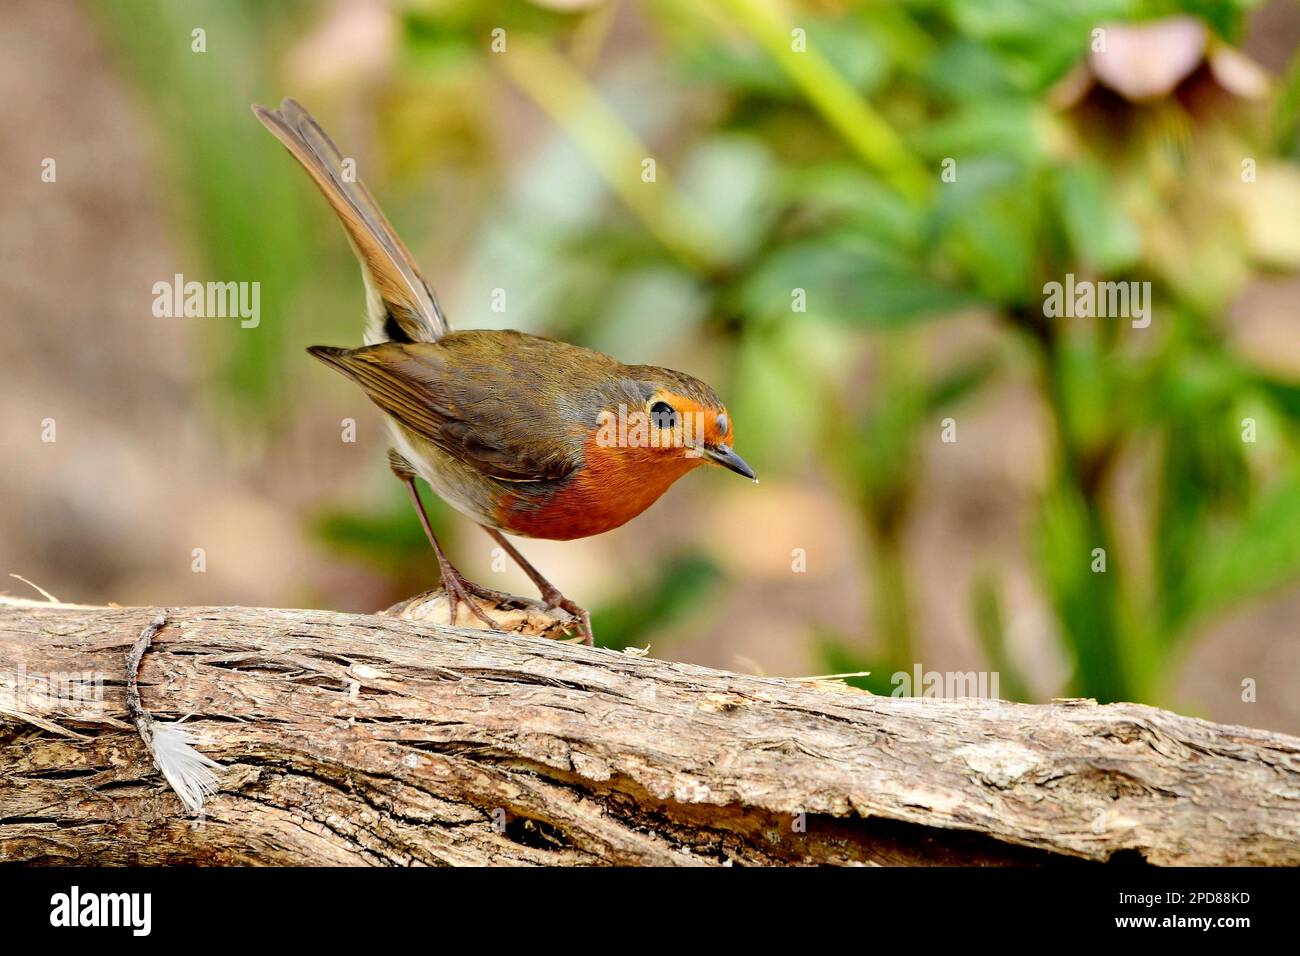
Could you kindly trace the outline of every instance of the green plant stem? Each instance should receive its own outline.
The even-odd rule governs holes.
[[[512,81],[568,134],[598,172],[651,234],[688,267],[699,273],[711,272],[713,265],[707,233],[694,212],[677,191],[662,164],[656,163],[655,181],[647,183],[641,179],[642,162],[653,154],[567,59],[540,42],[512,38],[508,52],[499,58]]]
[[[1070,434],[1066,398],[1054,370],[1058,361],[1059,340],[1052,326],[1025,309],[1012,314],[1014,324],[1029,330],[1039,352],[1042,393],[1047,399],[1057,452],[1058,479],[1069,496],[1082,504],[1088,544],[1104,549],[1108,563],[1105,573],[1088,572],[1087,586],[1067,595],[1058,595],[1058,613],[1069,642],[1075,664],[1075,693],[1103,701],[1146,700],[1122,647],[1118,601],[1120,588],[1115,582],[1120,570],[1100,495],[1115,451],[1110,447],[1087,461]],[[1088,556],[1079,554],[1080,562]]]
[[[853,87],[809,41],[800,52],[792,44],[792,31],[796,28],[764,0],[721,0],[721,4],[746,27],[800,89],[814,107],[841,136],[863,161],[902,194],[913,199],[923,198],[929,191],[931,179],[889,123],[866,102]]]
[[[874,596],[877,631],[884,644],[886,658],[892,668],[908,670],[915,664],[910,619],[910,598],[905,557],[900,534],[895,531],[875,535],[876,572],[871,581]]]

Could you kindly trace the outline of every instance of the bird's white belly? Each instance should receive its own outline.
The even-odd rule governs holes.
[[[495,513],[493,497],[490,493],[491,480],[427,442],[414,443],[405,429],[391,420],[386,420],[393,446],[411,465],[443,501],[476,523],[493,528],[500,528]]]

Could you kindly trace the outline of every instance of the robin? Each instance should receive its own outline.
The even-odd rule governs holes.
[[[432,530],[414,479],[422,477],[442,499],[485,529],[536,585],[545,604],[576,616],[585,644],[593,644],[589,613],[545,579],[503,535],[566,540],[596,535],[619,527],[649,507],[678,479],[702,463],[716,464],[754,480],[754,472],[733,449],[733,425],[725,407],[711,387],[687,374],[651,366],[629,366],[593,350],[512,330],[452,331],[428,282],[362,182],[345,174],[342,154],[304,107],[287,98],[277,111],[254,105],[253,112],[306,170],[339,217],[361,265],[369,312],[361,349],[312,346],[307,351],[357,383],[385,415],[391,438],[390,467],[405,485],[436,557],[454,625],[460,601],[489,628],[496,625],[471,596],[502,605],[510,596],[468,581],[450,562]]]

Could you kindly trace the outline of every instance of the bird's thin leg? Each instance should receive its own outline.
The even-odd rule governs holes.
[[[451,563],[441,548],[432,529],[412,475],[403,475],[395,470],[402,479],[409,492],[423,528],[433,548],[439,567],[442,584],[447,593],[450,607],[449,614],[449,624],[455,626],[459,602],[464,601],[472,613],[491,628],[498,629],[497,623],[483,611],[471,598],[472,593],[493,600],[496,593],[469,582]]]
[[[502,533],[495,529],[484,527],[485,531],[503,548],[525,573],[539,590],[543,601],[549,606],[563,609],[576,617],[580,623],[580,628],[584,643],[589,646],[594,646],[594,637],[589,614],[586,609],[567,598],[538,571],[509,541]]]

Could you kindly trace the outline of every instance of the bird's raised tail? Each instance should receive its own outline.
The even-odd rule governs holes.
[[[421,275],[411,255],[359,178],[345,172],[345,160],[335,145],[304,107],[289,97],[274,111],[254,104],[253,112],[310,174],[342,222],[360,263],[367,290],[368,314],[365,343],[435,341],[450,330],[431,288]]]

